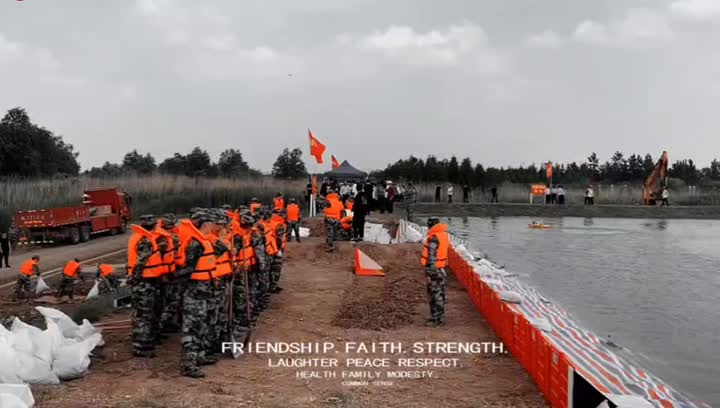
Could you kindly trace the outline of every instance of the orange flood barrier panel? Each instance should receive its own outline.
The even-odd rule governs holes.
[[[385,276],[385,275],[381,266],[367,255],[358,249],[355,249],[355,274],[362,276]]]

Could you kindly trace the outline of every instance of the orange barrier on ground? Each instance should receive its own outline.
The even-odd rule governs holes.
[[[471,300],[504,344],[505,349],[509,351],[526,370],[550,403],[553,408],[567,408],[569,391],[568,372],[571,365],[565,355],[556,348],[542,332],[532,325],[524,315],[514,306],[504,303],[496,292],[474,272],[473,267],[456,251],[451,247],[448,254],[448,266],[458,280],[465,288]]]
[[[357,248],[355,251],[355,274],[362,276],[385,276],[381,266],[364,253]]]

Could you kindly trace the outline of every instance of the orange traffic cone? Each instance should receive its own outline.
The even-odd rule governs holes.
[[[355,249],[355,274],[362,276],[385,276],[381,266],[367,255],[358,249]]]

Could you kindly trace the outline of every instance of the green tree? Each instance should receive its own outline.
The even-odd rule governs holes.
[[[213,168],[213,164],[207,151],[203,150],[199,147],[195,147],[186,157],[185,155],[186,163],[185,174],[189,176],[206,176],[211,177],[217,174],[217,168]]]
[[[67,175],[78,175],[80,168],[77,159],[78,155],[71,144],[66,144],[61,137],[46,129],[32,123],[26,111],[21,108],[14,108],[9,110],[0,122],[0,174],[12,176],[31,177],[49,177],[62,174]]]
[[[178,153],[176,153],[171,157],[166,159],[159,165],[159,169],[161,173],[165,174],[178,175],[185,175],[187,167],[187,157]]]
[[[295,148],[291,151],[286,147],[278,157],[273,166],[272,175],[277,178],[294,179],[300,179],[308,176],[304,161],[302,159],[302,152],[299,148]]]
[[[135,148],[134,150],[126,154],[123,159],[122,166],[123,171],[133,173],[144,175],[151,174],[157,169],[157,166],[154,157],[148,153],[144,156],[138,153],[138,152]]]
[[[463,184],[473,184],[474,176],[474,171],[471,160],[468,158],[464,158],[461,163],[459,171],[461,180]]]
[[[218,166],[220,174],[225,177],[229,177],[247,175],[250,171],[249,165],[244,161],[241,151],[234,149],[227,149],[221,153],[218,163]]]
[[[457,158],[453,155],[447,165],[447,177],[449,182],[454,183],[461,183],[460,176],[460,172]]]

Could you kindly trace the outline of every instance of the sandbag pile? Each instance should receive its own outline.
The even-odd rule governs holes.
[[[0,384],[57,384],[62,380],[68,380],[82,377],[86,373],[90,363],[90,354],[95,347],[103,343],[102,336],[95,327],[85,319],[82,325],[77,325],[70,317],[56,309],[41,307],[35,307],[45,318],[47,327],[44,331],[15,318],[9,330],[0,325]]]
[[[364,230],[364,235],[363,240],[367,242],[379,243],[380,244],[390,244],[392,239],[388,230],[381,224],[369,223],[365,223]]]

